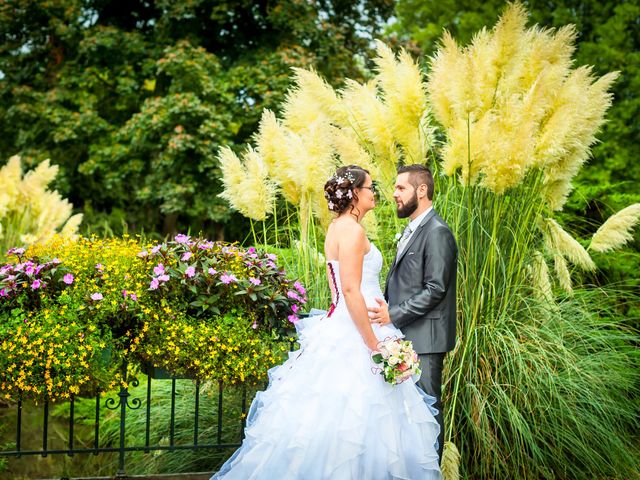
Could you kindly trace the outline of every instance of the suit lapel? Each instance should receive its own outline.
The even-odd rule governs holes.
[[[433,208],[424,218],[412,236],[400,255],[395,258],[387,276],[386,287],[388,287],[388,283],[391,276],[408,251],[411,246],[416,240],[420,235],[424,226],[432,219],[435,214],[435,210]]]

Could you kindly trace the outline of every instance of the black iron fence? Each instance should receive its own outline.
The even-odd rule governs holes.
[[[129,386],[135,388],[140,386],[139,380],[134,378],[127,384],[127,364],[122,367],[124,383],[115,397],[104,397],[99,393],[95,398],[95,415],[93,425],[93,446],[77,448],[74,442],[75,410],[76,400],[72,399],[68,402],[69,410],[66,448],[49,448],[50,403],[46,401],[42,404],[42,443],[39,449],[23,448],[22,436],[23,432],[23,402],[19,400],[15,407],[9,408],[17,408],[15,426],[15,443],[10,449],[0,450],[0,458],[7,457],[62,455],[72,456],[82,454],[118,453],[118,465],[115,478],[127,478],[125,467],[127,453],[132,452],[172,451],[183,450],[218,449],[232,448],[240,446],[241,437],[237,443],[223,443],[223,397],[224,391],[223,384],[219,382],[213,396],[215,405],[207,405],[208,409],[215,407],[215,416],[217,431],[214,442],[200,443],[201,412],[203,407],[201,391],[202,385],[199,380],[193,380],[195,387],[193,398],[193,441],[188,444],[182,443],[176,445],[176,377],[158,380],[148,376],[146,380],[146,393],[143,400],[136,398],[131,394]],[[171,382],[171,392],[169,406],[169,432],[167,444],[151,443],[153,382]],[[117,445],[109,446],[101,445],[100,430],[100,422],[104,409],[119,412],[119,440]],[[133,415],[145,414],[145,444],[135,445],[128,445],[126,441],[127,419]],[[247,387],[242,385],[240,400],[240,431],[243,438],[247,409]]]

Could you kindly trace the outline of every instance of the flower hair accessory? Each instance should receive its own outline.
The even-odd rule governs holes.
[[[347,171],[341,176],[335,174],[330,178],[339,184],[347,180],[352,184],[356,183],[355,182],[355,178],[352,174],[351,172]]]

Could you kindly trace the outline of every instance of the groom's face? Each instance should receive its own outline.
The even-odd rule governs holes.
[[[415,187],[410,183],[409,175],[411,175],[407,172],[398,175],[393,196],[397,206],[397,214],[398,218],[407,218],[418,208],[418,196]]]

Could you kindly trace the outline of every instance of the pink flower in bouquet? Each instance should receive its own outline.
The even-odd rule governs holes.
[[[256,286],[261,284],[261,280],[257,278],[250,277],[249,280],[249,282]]]
[[[274,262],[277,260],[277,256],[278,255],[269,253],[269,254],[266,255],[266,258]]]
[[[94,301],[98,301],[103,300],[103,296],[101,293],[97,292],[92,294],[91,294],[90,298]]]
[[[99,263],[95,265],[95,267],[98,271],[102,273],[104,269],[104,266],[100,263]]]
[[[137,301],[138,299],[137,295],[133,293],[132,293],[129,295],[130,297],[133,301]]]
[[[191,266],[185,270],[185,275],[190,278],[194,277],[195,275],[195,267]]]
[[[24,273],[29,276],[33,275],[35,272],[35,266],[30,262],[28,262],[24,270]]]
[[[54,265],[58,265],[62,263],[60,259],[56,257],[51,260],[51,263]]]
[[[181,260],[183,261],[187,261],[192,257],[192,253],[190,252],[186,252],[181,256]]]
[[[155,254],[159,253],[163,245],[157,245],[152,248],[151,253],[155,255]]]
[[[170,276],[165,274],[158,276],[157,279],[162,282],[168,282],[170,280]]]
[[[218,271],[211,267],[209,267],[208,272],[211,275],[215,275],[217,272]]]
[[[64,275],[63,280],[64,283],[68,285],[70,285],[72,284],[74,280],[74,277],[71,273]]]
[[[299,321],[299,317],[295,315],[292,314],[287,317],[289,322],[294,323],[294,324]]]
[[[153,271],[154,275],[163,275],[165,272],[164,265],[160,263],[161,264],[159,264],[153,268]]]
[[[0,297],[3,297],[8,295],[7,290],[3,288],[4,289],[0,289]]]
[[[41,281],[36,279],[32,282],[31,287],[34,290],[41,288],[42,284],[42,282]]]
[[[291,310],[295,313],[296,313],[300,310],[299,309],[298,305],[294,304],[291,306]]]
[[[137,257],[141,258],[145,258],[150,254],[146,251],[142,251],[137,254]]]
[[[159,282],[157,278],[153,278],[150,284],[149,290],[157,290],[159,286]]]

